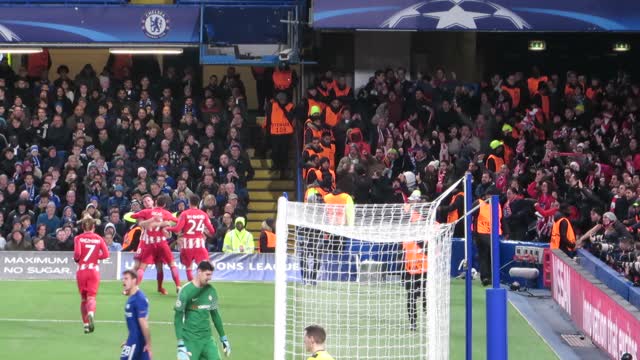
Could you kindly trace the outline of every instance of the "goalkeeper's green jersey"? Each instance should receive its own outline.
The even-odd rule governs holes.
[[[214,316],[211,312],[215,313],[215,317],[219,318],[217,313],[218,305],[218,298],[217,293],[213,286],[208,284],[200,288],[196,287],[191,281],[181,288],[175,305],[176,317],[176,335],[179,339],[183,337],[189,339],[206,339],[212,336],[210,320]],[[180,326],[179,321],[183,318],[183,325],[181,326],[182,334],[179,329]],[[222,332],[220,336],[225,335]]]

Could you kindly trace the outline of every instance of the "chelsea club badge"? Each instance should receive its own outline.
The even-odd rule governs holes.
[[[153,39],[156,39],[164,37],[170,29],[170,21],[167,16],[166,13],[160,10],[150,10],[145,12],[142,18],[141,23],[141,27],[146,36]]]

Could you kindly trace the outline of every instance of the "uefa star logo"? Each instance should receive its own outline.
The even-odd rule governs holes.
[[[170,21],[167,16],[166,13],[160,10],[152,10],[145,12],[142,18],[142,29],[146,36],[153,39],[157,39],[165,36],[170,29]]]
[[[4,41],[9,42],[17,42],[21,41],[21,38],[14,32],[10,29],[5,26],[0,24],[0,39],[4,39]]]
[[[418,3],[397,12],[388,18],[382,23],[381,28],[394,28],[415,27],[417,22],[426,20],[430,22],[428,28],[441,29],[466,29],[473,30],[478,28],[478,22],[485,22],[483,28],[498,28],[511,27],[517,30],[531,29],[530,25],[523,19],[512,11],[502,6],[489,1],[477,0],[434,0]]]

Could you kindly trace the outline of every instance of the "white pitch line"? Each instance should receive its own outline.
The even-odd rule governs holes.
[[[0,318],[0,322],[35,322],[39,323],[43,322],[48,323],[81,323],[81,320],[57,319],[30,319],[8,318]],[[238,323],[224,323],[225,326],[238,327],[265,327],[263,328],[273,327],[273,325],[267,324]],[[124,324],[126,322],[122,320],[96,320],[96,323]],[[148,324],[167,325],[173,325],[173,322],[165,321],[149,321]]]

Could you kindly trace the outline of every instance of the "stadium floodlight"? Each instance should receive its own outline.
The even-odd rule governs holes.
[[[631,50],[631,46],[630,43],[626,42],[617,42],[613,44],[612,50],[615,52],[626,52]]]
[[[166,55],[179,55],[183,53],[183,48],[110,48],[109,51],[112,54],[124,54],[139,55],[143,54]]]
[[[328,332],[328,350],[337,359],[366,359],[439,360],[449,359],[451,258],[452,239],[455,223],[436,223],[436,214],[439,204],[462,185],[460,179],[434,201],[403,204],[336,205],[332,204],[289,202],[284,196],[278,200],[276,262],[274,360],[299,359],[304,356],[303,341],[303,329],[310,324],[322,325]],[[416,296],[414,303],[409,302],[410,290],[404,286],[409,269],[403,249],[408,242],[424,243],[428,262],[428,280],[426,286],[426,299]],[[335,221],[335,213],[345,212],[346,221]]]
[[[531,51],[545,51],[546,49],[546,42],[543,40],[530,40],[529,43],[528,49]]]
[[[14,54],[30,54],[39,53],[43,52],[43,48],[39,47],[0,47],[0,54],[7,54],[5,53]]]

